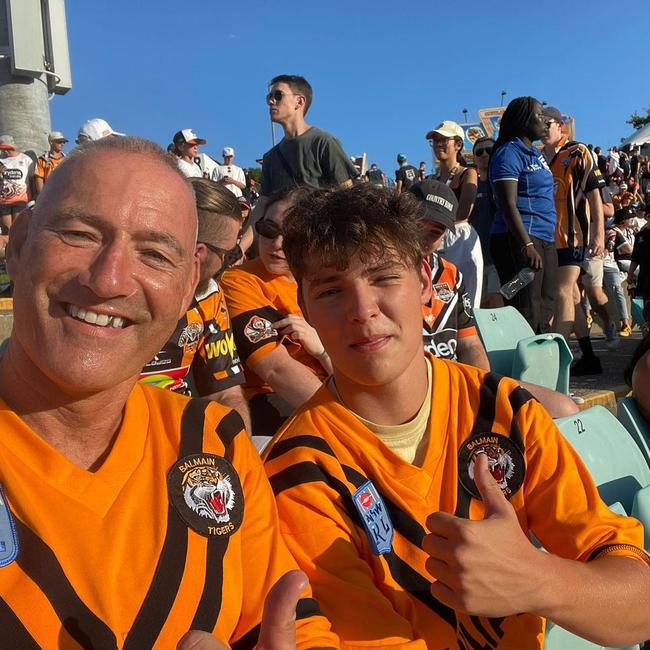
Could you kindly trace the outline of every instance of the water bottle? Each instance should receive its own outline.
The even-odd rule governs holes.
[[[522,289],[530,283],[535,278],[535,271],[528,267],[522,269],[509,281],[502,286],[499,291],[505,299],[510,300]]]

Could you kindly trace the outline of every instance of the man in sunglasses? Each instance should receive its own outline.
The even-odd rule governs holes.
[[[269,197],[278,192],[290,190],[303,185],[316,188],[350,185],[359,174],[337,139],[332,135],[306,123],[305,118],[312,101],[312,87],[304,77],[293,75],[278,75],[271,80],[266,98],[271,121],[282,126],[284,133],[283,139],[263,156],[261,195],[256,207],[254,221],[262,216]]]
[[[184,317],[180,319],[168,342],[142,370],[140,382],[180,393],[208,398],[235,409],[242,417],[247,430],[251,430],[249,410],[241,388],[244,376],[233,335],[224,296],[217,279],[229,264],[231,251],[235,249],[242,224],[240,203],[232,193],[220,184],[207,179],[194,178],[190,180],[194,190],[198,215],[198,241],[196,250],[200,263],[199,280],[194,297]]]

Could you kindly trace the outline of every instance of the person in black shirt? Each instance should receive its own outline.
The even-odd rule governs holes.
[[[398,194],[404,191],[409,190],[414,183],[418,181],[418,170],[413,166],[409,164],[405,155],[401,153],[397,155],[397,161],[400,167],[395,173],[396,189]]]
[[[375,185],[383,187],[386,185],[386,177],[383,172],[383,171],[379,169],[376,163],[372,163],[369,169],[366,174],[368,181]]]

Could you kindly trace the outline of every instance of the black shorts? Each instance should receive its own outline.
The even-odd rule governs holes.
[[[580,247],[562,248],[557,250],[558,263],[558,267],[569,266],[581,266],[581,265],[585,258],[586,250],[584,246],[578,246]]]

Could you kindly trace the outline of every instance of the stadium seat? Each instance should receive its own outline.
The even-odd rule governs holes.
[[[632,514],[635,497],[640,490],[650,485],[650,467],[641,450],[625,428],[608,410],[601,406],[595,406],[572,416],[556,419],[555,423],[579,455],[591,474],[602,498],[610,507],[618,501],[627,513]],[[642,521],[646,527],[650,524],[650,520]]]
[[[644,326],[645,320],[643,313],[643,298],[633,298],[631,301],[631,305],[632,325],[636,324],[640,327]]]
[[[515,308],[509,306],[496,309],[474,309],[474,315],[479,333],[489,359],[492,372],[541,385],[568,394],[569,372],[572,355],[565,340],[561,335],[552,333],[548,334],[536,335],[523,317]]]
[[[618,420],[603,406],[595,406],[575,416],[555,419],[556,425],[578,453],[590,472],[599,490],[600,495],[612,511],[622,515],[629,514],[640,520],[644,525],[645,534],[644,547],[650,549],[650,467],[640,449]],[[548,621],[544,649],[549,650],[609,650],[601,646],[587,641]],[[624,650],[638,650],[640,645],[633,645]]]
[[[520,380],[539,385],[568,395],[570,368],[573,356],[563,336],[559,334],[551,333],[526,338],[519,341],[514,352],[512,364],[512,376]]]
[[[575,635],[568,631],[552,623],[552,621],[547,621],[547,628],[544,646],[544,650],[611,650],[600,645],[595,644]],[[619,650],[639,650],[640,646],[636,645],[627,647]]]
[[[648,423],[638,409],[636,401],[633,397],[626,397],[618,400],[617,407],[617,417],[630,434],[641,450],[650,465],[650,423]]]

